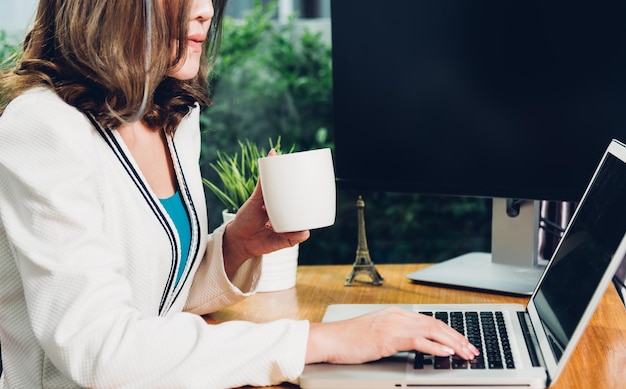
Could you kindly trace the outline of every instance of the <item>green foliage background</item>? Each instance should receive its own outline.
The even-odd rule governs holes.
[[[296,150],[333,146],[332,93],[332,65],[331,48],[320,33],[311,32],[298,26],[295,18],[286,24],[275,23],[276,8],[274,4],[264,7],[257,3],[242,21],[226,18],[220,55],[211,78],[213,105],[201,113],[202,143],[201,166],[204,177],[214,181],[218,178],[208,164],[217,161],[217,151],[231,155],[239,149],[239,141],[249,140],[267,149],[268,139],[280,137],[285,145],[295,144]],[[352,263],[355,259],[357,244],[357,221],[356,200],[361,194],[365,201],[365,219],[370,256],[375,263],[436,262],[470,251],[490,251],[490,201],[483,199],[375,192],[354,192],[339,190],[336,224],[330,227],[312,231],[312,237],[300,247],[300,264]],[[214,194],[206,190],[211,230],[221,224],[222,205]],[[0,30],[0,60],[8,58],[18,50],[17,41]]]
[[[14,55],[19,52],[19,48],[18,41],[17,37],[11,35],[4,31],[0,30],[0,70],[5,69],[11,66],[12,61],[15,57]]]

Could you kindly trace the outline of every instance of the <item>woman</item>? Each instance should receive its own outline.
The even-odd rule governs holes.
[[[24,41],[24,54],[14,69],[0,76],[2,99],[0,123],[0,341],[4,368],[0,388],[29,387],[147,387],[229,387],[296,382],[305,364],[319,362],[358,363],[383,357],[401,350],[418,349],[438,355],[456,354],[471,360],[478,352],[468,341],[443,323],[422,315],[396,310],[380,312],[344,322],[324,324],[285,320],[262,324],[234,322],[208,326],[200,316],[237,302],[255,292],[260,270],[259,255],[307,240],[309,231],[277,235],[269,225],[259,185],[233,222],[208,234],[205,204],[198,161],[200,146],[198,108],[209,103],[206,76],[218,47],[225,0],[111,0],[96,2],[77,0],[41,0],[34,25]],[[363,335],[374,341],[362,345]]]

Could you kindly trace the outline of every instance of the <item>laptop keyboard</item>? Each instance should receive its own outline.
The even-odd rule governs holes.
[[[426,315],[432,316],[446,323],[459,332],[467,337],[469,341],[481,351],[480,355],[473,360],[467,361],[456,356],[446,357],[434,356],[420,352],[415,352],[414,369],[423,369],[431,364],[434,369],[514,369],[515,365],[502,311],[492,312],[419,312]]]

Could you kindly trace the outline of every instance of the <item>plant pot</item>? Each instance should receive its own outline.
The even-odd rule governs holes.
[[[256,292],[270,292],[284,290],[295,287],[299,250],[299,244],[269,253],[262,256],[261,275]],[[225,209],[222,213],[224,223],[227,223],[234,219],[235,214],[229,212]]]

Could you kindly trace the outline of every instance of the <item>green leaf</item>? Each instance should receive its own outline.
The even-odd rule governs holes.
[[[238,141],[239,151],[229,155],[218,151],[217,154],[217,160],[209,165],[216,173],[219,179],[219,185],[203,177],[203,183],[218,199],[229,211],[235,213],[251,195],[255,188],[259,178],[258,159],[267,155],[266,151],[260,148],[254,143],[247,139],[244,141]],[[275,144],[270,137],[269,142],[270,148],[274,148],[280,154],[280,135]],[[295,148],[294,144],[290,150],[292,152]]]

